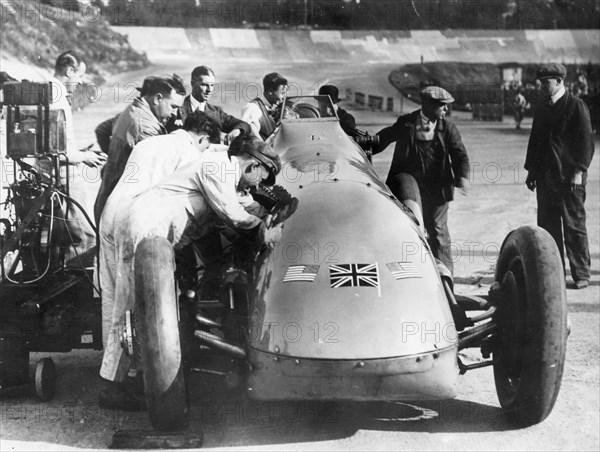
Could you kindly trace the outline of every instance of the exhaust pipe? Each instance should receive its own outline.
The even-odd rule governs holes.
[[[205,344],[215,348],[228,354],[235,358],[242,359],[246,359],[246,353],[244,349],[236,345],[227,342],[222,338],[216,335],[200,330],[196,330],[194,334],[201,342]]]

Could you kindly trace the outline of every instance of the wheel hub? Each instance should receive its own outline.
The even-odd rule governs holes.
[[[520,354],[522,331],[521,304],[517,279],[515,275],[512,271],[508,271],[505,276],[501,285],[502,301],[498,306],[497,323],[500,331],[499,352],[499,358],[507,374],[510,378],[514,378],[518,377],[521,365],[520,358]]]

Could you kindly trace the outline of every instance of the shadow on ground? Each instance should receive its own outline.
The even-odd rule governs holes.
[[[350,437],[360,430],[411,432],[470,432],[501,431],[513,428],[503,419],[500,407],[460,400],[417,402],[264,402],[250,400],[240,393],[236,394],[225,388],[214,378],[205,378],[194,376],[192,384],[192,428],[204,428],[206,447],[222,447],[266,445],[320,441]]]
[[[460,400],[399,403],[401,402],[262,402],[250,400],[240,391],[227,388],[221,377],[195,372],[189,379],[191,413],[189,431],[204,430],[204,447],[254,446],[324,441],[350,437],[360,430],[399,432],[470,432],[503,431],[512,428],[503,420],[500,407]],[[32,387],[13,388],[2,392],[2,440],[85,448],[107,448],[116,430],[152,430],[146,412],[123,412],[99,409],[97,405],[99,382],[97,366],[77,366],[77,361],[58,359],[58,379],[57,397],[49,402],[41,402],[35,399]]]

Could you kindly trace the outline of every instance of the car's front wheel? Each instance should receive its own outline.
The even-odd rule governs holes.
[[[151,423],[155,430],[181,430],[187,426],[189,406],[185,380],[179,324],[178,306],[174,275],[175,271],[175,261],[171,244],[166,239],[159,237],[150,237],[142,240],[136,249],[135,264],[136,319],[141,348],[143,372],[147,406]]]
[[[496,270],[496,280],[501,284],[497,293],[497,311],[494,317],[500,331],[493,356],[494,376],[498,397],[503,410],[511,422],[521,426],[536,424],[542,421],[550,414],[559,393],[565,359],[567,335],[567,311],[564,272],[560,256],[553,238],[544,230],[538,227],[522,227],[508,234],[501,248]]]

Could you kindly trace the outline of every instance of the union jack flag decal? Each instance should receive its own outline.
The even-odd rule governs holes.
[[[348,287],[352,287],[359,286],[380,288],[379,283],[379,275],[377,263],[371,264],[346,264],[330,265],[330,280],[331,288]]]

